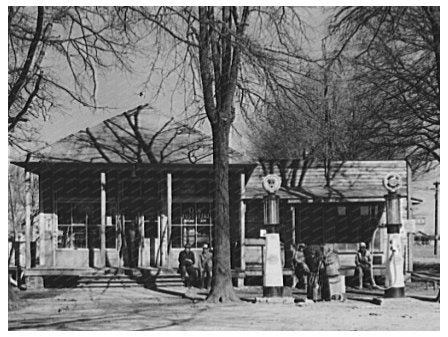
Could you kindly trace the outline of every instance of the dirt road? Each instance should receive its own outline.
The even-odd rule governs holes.
[[[31,291],[19,293],[23,301],[17,310],[9,312],[9,330],[440,330],[440,304],[411,298],[389,300],[380,306],[370,303],[371,297],[362,295],[350,296],[346,302],[312,303],[299,305],[295,304],[255,304],[244,302],[226,305],[211,305],[203,302],[193,303],[189,300],[140,288],[129,289],[78,289]]]

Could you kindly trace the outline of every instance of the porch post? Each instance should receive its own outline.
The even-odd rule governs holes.
[[[44,196],[43,189],[43,181],[42,183],[43,176],[41,173],[39,176],[39,220],[39,224],[38,222],[40,236],[39,249],[39,265],[45,265],[45,254],[47,242],[47,238],[45,225],[44,212],[44,204],[43,200]],[[36,255],[37,253],[37,246],[36,248]]]
[[[242,272],[246,269],[245,258],[245,216],[246,206],[243,199],[245,195],[245,174],[241,172],[240,177],[240,240],[241,244],[240,253],[240,268]]]
[[[411,187],[412,181],[412,170],[409,161],[406,161],[407,173],[407,219],[409,220],[411,219],[412,203],[411,193],[412,193]],[[408,233],[407,234],[407,255],[406,253],[407,259],[407,267],[406,271],[413,272],[413,245],[414,233],[410,232]]]
[[[296,233],[295,235],[296,229],[296,208],[294,204],[292,207],[291,205],[291,215],[292,219],[291,224],[292,224],[291,229],[292,231],[291,236],[292,240],[292,244],[296,245]]]
[[[167,202],[167,220],[166,227],[167,225],[166,231],[167,235],[166,236],[166,243],[167,251],[165,255],[165,263],[167,267],[169,263],[170,241],[171,236],[172,214],[172,175],[171,173],[167,173],[167,196],[166,194]]]
[[[105,172],[101,172],[100,174],[101,188],[101,217],[100,240],[100,248],[101,262],[101,266],[104,267],[106,266],[106,185],[106,176]]]
[[[31,175],[29,171],[26,171],[25,174],[25,265],[26,269],[31,268]]]

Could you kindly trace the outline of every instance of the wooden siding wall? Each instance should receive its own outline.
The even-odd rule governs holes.
[[[211,202],[213,197],[213,177],[211,173],[199,172],[192,169],[188,169],[182,173],[177,171],[172,173],[172,181],[173,201],[178,201],[186,202],[190,199],[197,202],[201,200]]]
[[[303,242],[309,244],[336,243],[349,243],[370,242],[372,237],[373,232],[379,224],[384,208],[384,203],[347,203],[345,204],[305,204],[296,206],[296,238],[298,242]],[[346,215],[342,216],[338,214],[338,207],[345,207]],[[365,207],[369,209],[369,214],[361,215],[361,207]]]
[[[295,233],[296,243],[315,244],[331,243],[340,244],[345,244],[351,247],[356,247],[360,241],[370,242],[375,229],[381,222],[381,218],[384,211],[385,204],[380,202],[362,203],[314,203],[288,204],[286,200],[281,200],[280,205],[280,215],[281,223],[278,229],[281,241],[284,245],[286,262],[288,266],[291,258],[291,252],[289,248],[294,243],[292,239],[292,215],[291,208],[295,207]],[[246,238],[251,239],[259,238],[260,231],[263,227],[263,201],[259,199],[246,200]],[[345,215],[338,215],[338,207],[344,207],[346,211]],[[368,214],[361,215],[361,207],[368,208]]]

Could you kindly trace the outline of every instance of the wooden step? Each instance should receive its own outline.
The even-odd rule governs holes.
[[[171,287],[184,287],[184,286],[183,282],[167,282],[165,283],[156,283],[156,288]]]
[[[78,284],[126,284],[139,283],[134,280],[108,280],[110,281],[102,280],[78,280]]]
[[[121,284],[111,283],[113,284],[101,284],[97,283],[99,284],[79,284],[78,283],[77,288],[85,289],[83,288],[141,288],[145,286],[142,284],[137,283]]]

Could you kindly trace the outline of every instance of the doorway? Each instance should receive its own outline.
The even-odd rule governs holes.
[[[141,217],[136,216],[132,219],[124,219],[123,223],[124,225],[123,250],[122,254],[124,267],[132,268],[136,268],[139,266],[140,250],[141,242],[142,238],[141,231]]]

